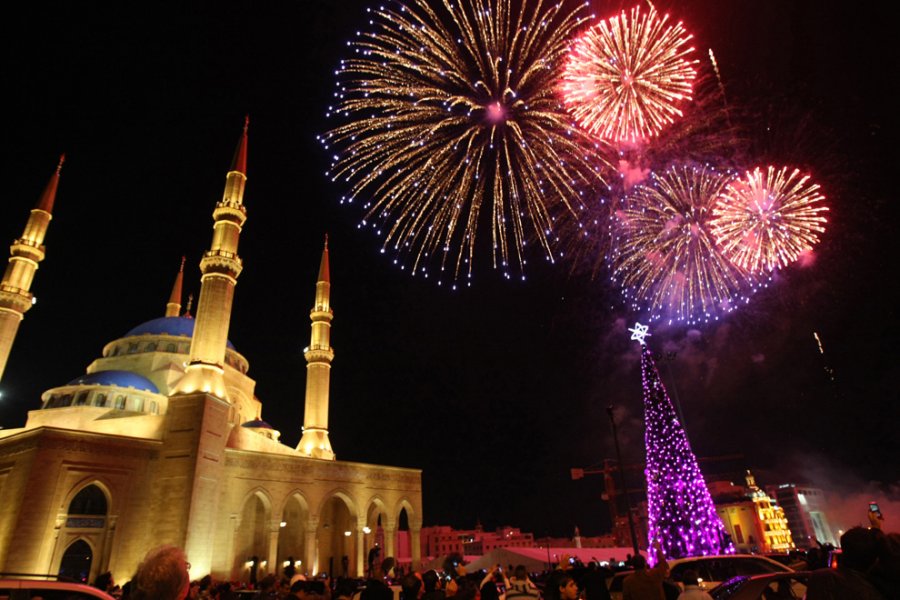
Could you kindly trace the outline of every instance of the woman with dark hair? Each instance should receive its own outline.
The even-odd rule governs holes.
[[[529,578],[527,571],[524,565],[519,565],[514,568],[513,577],[506,581],[506,592],[507,600],[532,600],[540,597],[540,592],[534,584]]]

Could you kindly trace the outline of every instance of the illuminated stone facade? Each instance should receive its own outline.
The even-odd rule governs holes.
[[[21,429],[0,429],[0,571],[26,573],[68,573],[91,578],[109,569],[117,581],[127,581],[148,549],[167,542],[186,548],[194,579],[211,572],[215,577],[242,580],[281,570],[291,560],[299,572],[362,575],[365,570],[365,559],[378,531],[383,556],[396,556],[398,533],[409,539],[409,560],[417,564],[422,517],[421,470],[336,461],[329,442],[326,453],[305,452],[279,443],[279,432],[262,420],[262,402],[254,395],[255,381],[248,376],[249,362],[226,339],[238,269],[237,240],[245,219],[246,128],[226,182],[225,198],[215,207],[213,244],[202,260],[202,284],[197,316],[180,315],[181,271],[163,316],[142,324],[107,345],[81,378],[47,390]],[[326,369],[316,369],[314,430],[327,440],[328,386],[332,349]],[[328,339],[315,325],[326,310],[330,329],[331,309],[321,270],[313,310],[313,340]],[[408,523],[408,532],[397,532],[401,522]],[[327,275],[327,253],[322,259]]]
[[[721,519],[738,552],[751,553],[787,552],[795,547],[784,511],[774,499],[756,485],[754,476],[748,471],[745,478],[747,487],[738,486],[726,481],[713,482],[710,486],[710,491],[714,499],[717,513]]]

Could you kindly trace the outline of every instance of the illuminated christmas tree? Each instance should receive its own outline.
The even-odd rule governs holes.
[[[645,342],[648,326],[636,324],[631,336],[642,344],[642,378],[645,421],[646,469],[648,512],[648,535],[650,543],[659,539],[664,554],[669,558],[733,553],[734,549],[719,518],[685,432],[662,383],[651,354]]]

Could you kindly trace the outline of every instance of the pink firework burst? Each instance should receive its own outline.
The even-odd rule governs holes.
[[[824,214],[828,210],[818,184],[810,183],[810,176],[801,174],[800,170],[783,167],[779,169],[771,166],[764,170],[758,167],[741,178],[731,182],[718,200],[713,212],[712,232],[724,254],[741,268],[754,273],[764,273],[789,265],[811,250],[818,242],[827,220]]]
[[[694,49],[688,45],[691,38],[681,23],[670,24],[668,15],[659,16],[654,7],[642,14],[638,6],[629,12],[602,21],[585,32],[571,46],[560,85],[560,91],[567,109],[584,128],[597,137],[616,143],[637,143],[656,136],[664,127],[682,114],[680,106],[691,99],[698,61],[689,58]]]

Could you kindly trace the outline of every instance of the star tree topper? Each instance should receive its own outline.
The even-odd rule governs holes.
[[[633,333],[630,339],[638,341],[642,345],[646,345],[645,338],[652,335],[648,332],[649,325],[643,325],[636,321],[635,327],[627,330]]]

